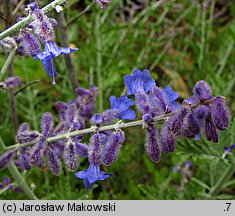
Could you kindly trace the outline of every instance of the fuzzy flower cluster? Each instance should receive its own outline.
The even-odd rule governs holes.
[[[69,54],[79,49],[76,48],[69,48],[57,47],[55,40],[55,35],[54,30],[57,24],[57,20],[50,18],[41,11],[38,7],[36,3],[32,2],[33,3],[28,4],[26,9],[32,16],[34,20],[28,24],[26,28],[22,29],[20,35],[15,39],[19,43],[19,47],[17,51],[20,54],[27,54],[31,56],[35,59],[41,60],[44,68],[47,73],[52,79],[52,84],[55,84],[55,79],[57,75],[55,64],[55,58],[60,55]],[[44,50],[41,50],[41,42],[44,46]]]
[[[204,81],[197,82],[193,90],[193,96],[185,100],[181,106],[177,101],[179,95],[169,86],[162,88],[158,87],[148,70],[141,71],[137,68],[132,75],[125,75],[124,82],[127,88],[126,94],[120,97],[112,96],[109,98],[110,104],[110,108],[101,113],[94,113],[95,109],[96,98],[98,94],[98,90],[93,84],[90,89],[76,88],[77,97],[76,100],[67,102],[57,102],[55,105],[58,111],[60,121],[55,127],[52,113],[43,113],[41,121],[41,131],[31,131],[28,123],[23,123],[19,128],[16,138],[19,144],[17,148],[4,153],[0,158],[0,169],[6,167],[10,160],[14,160],[15,164],[23,170],[29,170],[33,166],[44,167],[48,167],[53,174],[57,175],[61,174],[63,163],[68,171],[76,171],[79,167],[79,159],[83,157],[87,158],[89,162],[89,166],[87,170],[79,171],[75,174],[77,178],[82,179],[86,188],[90,190],[97,181],[105,179],[113,175],[100,170],[100,166],[109,166],[114,163],[118,159],[122,145],[125,139],[125,135],[119,126],[125,120],[133,120],[137,117],[133,107],[134,105],[142,116],[143,127],[146,131],[146,141],[145,146],[147,154],[152,161],[158,163],[161,157],[162,152],[167,153],[174,152],[177,138],[181,137],[195,139],[200,139],[203,133],[209,141],[218,142],[219,134],[219,130],[224,130],[228,128],[230,124],[230,114],[222,96],[212,96],[211,87]],[[83,142],[83,136],[65,136],[70,132],[78,131],[87,128],[89,123],[93,124],[90,138],[88,144]],[[110,124],[112,129],[100,130],[100,127],[105,127]],[[167,120],[162,124],[158,123],[158,119]],[[63,134],[64,136],[60,139],[52,138]],[[32,145],[24,145],[31,142],[35,143]],[[232,146],[226,151],[230,151],[235,146]],[[131,95],[135,100],[127,98]],[[161,132],[158,131],[161,126]]]

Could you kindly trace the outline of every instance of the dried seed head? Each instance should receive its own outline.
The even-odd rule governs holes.
[[[231,116],[227,106],[224,100],[219,96],[220,97],[217,97],[211,105],[211,114],[213,121],[214,122],[216,127],[220,130],[224,130],[226,129],[230,126]]]
[[[149,124],[146,132],[147,132],[146,136],[147,138],[146,142],[145,147],[147,154],[152,161],[156,163],[158,163],[161,157],[161,152],[159,144],[158,136],[158,132],[156,126],[153,124]]]
[[[75,145],[75,143],[73,142],[69,142],[66,146],[64,150],[64,154],[63,155],[64,161],[66,165],[67,170],[71,171],[75,171],[77,170],[79,165],[78,160],[79,160]]]
[[[102,163],[107,166],[111,165],[111,164],[117,160],[119,155],[121,146],[125,139],[124,132],[120,130],[118,130],[112,134],[109,138],[102,152]]]

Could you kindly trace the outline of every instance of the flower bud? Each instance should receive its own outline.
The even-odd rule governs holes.
[[[209,113],[209,108],[207,106],[203,105],[199,106],[195,109],[195,114],[197,119],[200,120],[204,120],[208,117]]]
[[[106,145],[105,145],[103,150],[102,153],[102,163],[107,166],[111,165],[112,163],[116,161],[119,155],[121,146],[125,139],[123,131],[119,130],[118,131],[113,133],[109,138]]]
[[[231,118],[231,116],[227,106],[225,102],[221,97],[217,97],[211,105],[211,114],[213,121],[214,122],[216,127],[220,130],[224,130],[228,128],[230,124]]]
[[[89,146],[88,156],[89,162],[95,165],[96,166],[100,165],[101,161],[101,140],[102,142],[101,138],[102,138],[100,134],[96,133],[95,134],[91,136]]]
[[[191,111],[186,117],[182,131],[182,135],[189,138],[195,138],[200,132],[200,127],[198,119],[195,117],[195,113]]]
[[[137,108],[140,112],[144,114],[149,113],[150,109],[150,102],[149,95],[143,91],[138,91],[135,95],[136,104]]]
[[[20,35],[20,42],[21,40],[20,44],[23,48],[24,51],[28,54],[33,57],[37,55],[41,50],[40,47],[40,43],[36,36],[29,31],[27,30],[23,30]]]
[[[203,101],[210,99],[211,99],[212,95],[211,96],[212,92],[211,94],[211,88],[209,84],[202,80],[200,81],[198,81],[195,85],[194,89],[193,90],[194,95],[198,100]]]
[[[23,132],[19,134],[16,136],[16,141],[17,139],[18,143],[21,143],[30,142],[38,138],[39,134],[37,131],[23,131]]]
[[[156,127],[154,124],[149,124],[147,130],[147,140],[145,146],[147,154],[153,162],[158,163],[161,157],[161,152],[159,144],[157,128]]]
[[[88,155],[88,146],[85,144],[83,144],[79,142],[75,142],[75,146],[76,148],[77,154],[83,157],[87,157]]]
[[[211,116],[211,114],[206,118],[205,125],[205,132],[206,136],[209,141],[214,141],[212,142],[218,143],[219,137],[218,130],[215,125]]]
[[[73,103],[69,105],[65,113],[65,120],[68,125],[72,125],[77,122],[78,122],[78,116],[79,116],[77,108],[75,104]]]
[[[172,134],[176,135],[180,135],[184,124],[184,120],[186,116],[189,111],[187,108],[183,107],[182,107],[180,111],[175,115],[169,118],[168,123],[166,123],[170,126],[169,129],[170,130]]]
[[[151,112],[152,110],[155,114],[164,113],[166,110],[167,106],[166,102],[167,104],[167,99],[166,95],[161,88],[160,88],[156,86],[154,86],[150,91],[150,95],[151,101],[150,99],[151,107]]]
[[[8,77],[4,82],[5,87],[3,88],[11,89],[16,87],[21,84],[22,84],[22,79],[19,77],[15,76],[13,77]]]
[[[6,167],[14,157],[15,155],[15,151],[7,151],[9,152],[5,152],[0,158],[0,170],[6,168]]]
[[[22,153],[21,155],[20,153],[19,160],[20,164],[23,169],[26,170],[30,170],[32,166],[30,160],[30,158],[27,153]]]
[[[19,134],[25,131],[29,131],[30,130],[30,126],[28,122],[23,122],[25,123],[22,123],[19,127],[17,131],[17,134]]]
[[[64,150],[64,156],[63,154],[64,161],[66,165],[67,170],[72,171],[76,171],[78,167],[79,163],[78,165],[78,153],[77,155],[75,144],[73,142],[69,142],[66,146]]]
[[[170,129],[170,125],[169,120],[165,122],[162,127],[160,135],[160,139],[161,149],[166,153],[174,152],[175,150],[176,137],[172,132]]]
[[[42,133],[44,136],[48,136],[49,134],[52,130],[54,125],[53,116],[51,113],[47,112],[43,114],[41,121],[41,127]]]
[[[56,151],[50,148],[46,151],[47,163],[47,165],[49,169],[50,169],[52,173],[58,176],[59,175],[60,175],[62,168],[61,169],[61,164],[60,159]]]

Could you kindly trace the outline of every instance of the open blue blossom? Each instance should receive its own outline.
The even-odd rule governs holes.
[[[39,52],[34,58],[37,59],[42,60],[40,61],[44,60],[57,57],[57,56],[65,54],[69,54],[79,49],[77,48],[70,48],[57,47],[56,43],[53,41],[48,41],[44,43],[45,47],[44,51]]]
[[[156,84],[154,80],[151,76],[149,71],[146,69],[142,72],[138,69],[136,69],[133,73],[133,75],[126,75],[124,78],[124,83],[128,90],[127,91],[127,95],[136,94],[140,91],[148,92],[152,87],[156,85]]]
[[[109,98],[111,106],[111,110],[112,109],[118,110],[117,111],[118,118],[124,120],[124,119],[131,120],[135,119],[136,115],[134,111],[130,109],[131,108],[129,107],[134,105],[134,101],[130,99],[125,95],[124,95],[119,98],[112,96]]]
[[[179,97],[179,94],[177,92],[173,91],[173,90],[170,86],[166,86],[163,90],[163,91],[166,95],[168,100],[168,107],[170,110],[170,112],[172,112],[180,108],[179,102],[178,104],[175,100]]]
[[[34,59],[38,59],[42,61],[44,68],[48,75],[53,79],[52,83],[53,85],[56,83],[55,80],[57,73],[54,61],[54,58],[60,55],[65,54],[69,54],[79,49],[75,48],[76,49],[71,48],[67,48],[57,47],[54,41],[47,41],[49,42],[45,42],[45,47],[44,51],[40,51],[35,57],[34,55]]]
[[[96,181],[100,180],[104,180],[109,177],[113,175],[105,172],[99,169],[101,168],[92,164],[91,163],[88,169],[84,171],[80,171],[76,173],[76,177],[82,179],[83,179],[85,187],[89,190],[93,188],[92,187],[96,182]]]
[[[225,158],[234,148],[235,150],[235,144],[234,144],[229,147],[224,147],[224,152],[222,156],[222,158]]]

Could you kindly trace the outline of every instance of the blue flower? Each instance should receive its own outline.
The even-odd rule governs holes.
[[[171,87],[170,86],[166,86],[163,90],[163,91],[166,95],[168,100],[168,107],[170,108],[170,112],[172,112],[180,108],[179,102],[178,104],[175,100],[179,97],[179,94],[177,92],[173,91]]]
[[[133,73],[133,75],[126,75],[124,78],[124,83],[126,86],[128,90],[127,91],[127,95],[136,94],[140,91],[148,92],[152,87],[156,85],[154,79],[150,76],[150,72],[146,69],[142,72],[138,69],[136,69]]]
[[[57,75],[57,73],[55,65],[54,58],[48,58],[50,59],[46,59],[42,60],[42,63],[45,70],[47,74],[51,77],[53,81],[52,80],[52,85],[56,84],[55,79]]]
[[[79,49],[77,48],[69,48],[57,47],[56,43],[53,41],[48,41],[44,43],[45,47],[44,51],[39,52],[36,56],[34,56],[35,59],[44,60],[57,57],[57,56],[65,54],[69,54]]]
[[[100,180],[104,180],[109,177],[113,175],[105,172],[99,169],[101,168],[92,164],[90,164],[89,168],[87,170],[76,173],[76,177],[82,179],[83,179],[85,187],[89,190],[93,188],[92,187],[96,182],[96,181]]]
[[[234,148],[235,150],[235,144],[234,144],[229,147],[224,147],[224,152],[222,156],[222,158],[225,158]]]
[[[135,119],[136,115],[134,111],[130,109],[131,108],[129,107],[134,105],[134,101],[130,99],[125,95],[124,95],[119,98],[112,96],[109,98],[111,106],[111,110],[112,109],[118,110],[117,111],[118,118],[124,120],[124,119],[131,120]]]
[[[38,59],[42,61],[43,65],[44,68],[48,75],[53,79],[52,83],[53,85],[56,83],[55,80],[57,73],[54,61],[54,58],[60,55],[65,54],[69,54],[79,49],[75,48],[76,49],[71,48],[67,48],[57,47],[54,41],[47,41],[49,42],[45,42],[45,47],[44,51],[40,51],[37,55],[34,56],[34,59]]]

